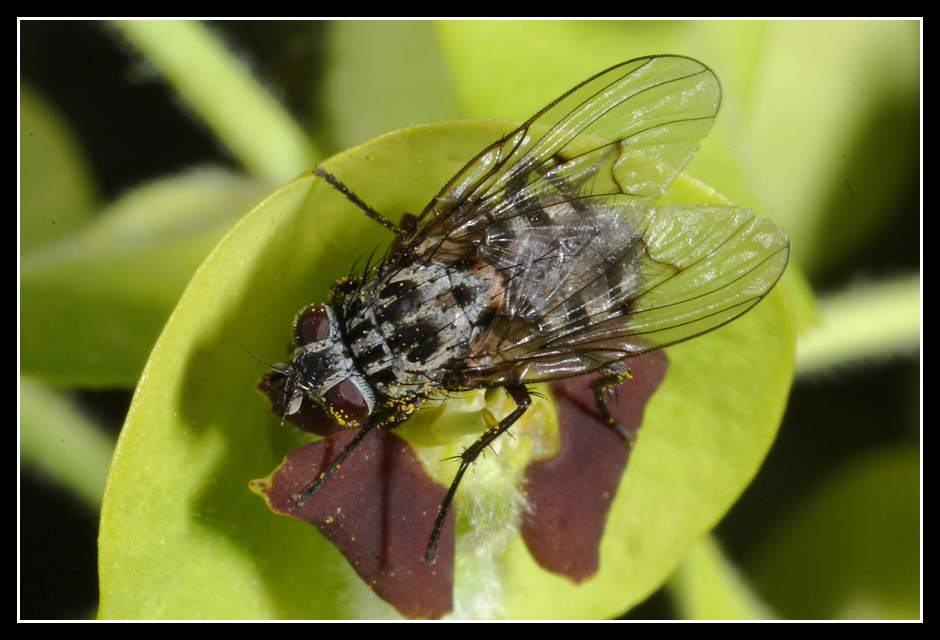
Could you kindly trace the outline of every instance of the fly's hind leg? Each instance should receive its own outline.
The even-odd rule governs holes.
[[[605,374],[592,380],[590,385],[594,395],[596,406],[606,424],[618,434],[629,447],[635,443],[635,435],[620,424],[609,412],[604,396],[605,391],[618,385],[625,380],[631,377],[628,363],[620,361],[609,365],[602,370]]]
[[[447,513],[455,495],[457,489],[466,471],[482,452],[498,437],[509,429],[525,412],[531,404],[531,398],[527,388],[523,385],[506,386],[506,390],[518,406],[497,424],[488,430],[474,443],[463,452],[460,457],[460,466],[450,487],[441,504],[429,541],[423,562],[433,564],[438,543]]]

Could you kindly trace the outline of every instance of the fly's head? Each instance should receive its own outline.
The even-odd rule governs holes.
[[[329,305],[313,305],[303,310],[296,318],[294,328],[294,351],[290,361],[271,366],[273,370],[263,377],[259,387],[268,397],[274,411],[302,429],[320,435],[328,435],[339,430],[358,428],[367,423],[375,406],[374,394],[371,387],[352,361],[336,314]]]

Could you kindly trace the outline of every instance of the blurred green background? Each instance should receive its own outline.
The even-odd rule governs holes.
[[[99,502],[111,448],[149,351],[190,276],[226,230],[261,198],[317,161],[371,137],[414,123],[489,117],[523,120],[576,83],[613,63],[657,52],[693,56],[715,69],[725,92],[717,123],[686,171],[787,229],[791,237],[794,290],[801,270],[813,295],[792,295],[804,333],[798,351],[798,375],[779,437],[759,476],[715,531],[717,543],[693,550],[667,586],[629,616],[691,618],[739,615],[704,601],[709,579],[740,581],[743,614],[793,618],[920,618],[920,198],[920,22],[216,22],[200,25],[20,21],[20,618],[93,617],[97,604],[96,537]],[[731,576],[715,577],[700,568],[723,551]],[[234,61],[245,72],[242,81],[224,75]]]

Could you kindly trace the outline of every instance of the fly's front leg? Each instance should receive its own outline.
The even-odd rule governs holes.
[[[335,189],[361,210],[369,217],[399,236],[403,235],[402,229],[390,221],[364,202],[344,184],[337,178],[320,166],[316,166],[312,173],[323,179]]]
[[[374,415],[370,421],[362,427],[337,456],[333,458],[325,470],[312,482],[301,491],[291,497],[301,508],[306,500],[318,490],[341,464],[362,441],[369,432],[378,427],[387,428],[393,427],[408,417],[412,411],[403,411],[384,416]]]
[[[291,497],[298,505],[302,507],[305,501],[320,488],[351,452],[361,443],[364,438],[378,423],[367,423],[329,464],[325,470],[311,483],[305,487],[302,491]]]
[[[635,435],[620,424],[609,412],[604,396],[605,391],[618,385],[625,380],[631,377],[629,367],[625,362],[619,362],[608,366],[604,371],[608,374],[593,379],[590,385],[594,394],[596,406],[606,424],[618,434],[629,447],[635,443]]]
[[[486,448],[491,445],[494,440],[510,428],[525,412],[531,404],[531,398],[527,388],[523,385],[506,386],[507,391],[517,405],[516,409],[493,427],[489,429],[474,443],[463,452],[460,457],[460,466],[442,503],[431,534],[423,562],[433,564],[436,552],[436,548],[440,537],[446,515],[464,474],[469,467]]]

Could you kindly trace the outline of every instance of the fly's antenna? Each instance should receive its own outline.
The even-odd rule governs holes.
[[[243,349],[248,356],[267,367],[273,371],[278,373],[285,374],[288,372],[283,366],[284,363],[272,364],[265,361],[257,357],[242,344],[236,337],[231,338]]]
[[[335,189],[341,193],[351,202],[364,212],[367,216],[378,222],[400,237],[404,235],[403,230],[369,206],[347,187],[341,181],[318,165],[313,171],[314,175],[322,178]]]
[[[248,356],[270,369],[272,373],[267,373],[262,376],[262,380],[258,383],[257,388],[273,402],[273,398],[267,390],[274,391],[278,389],[282,392],[280,402],[284,410],[280,411],[281,425],[287,419],[290,403],[290,395],[287,385],[291,385],[291,366],[288,362],[273,364],[269,363],[259,358],[249,351],[238,339],[233,337],[234,341],[245,351]]]

